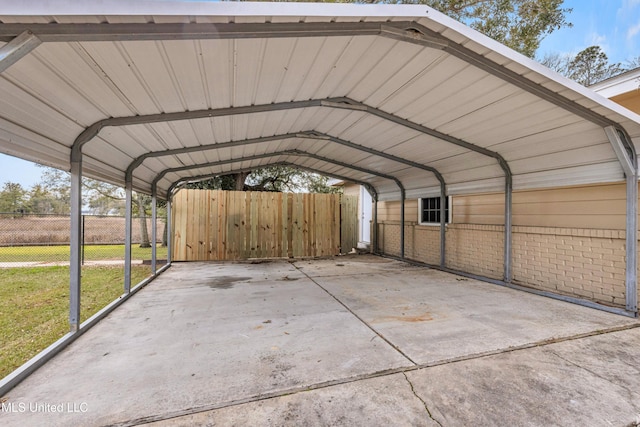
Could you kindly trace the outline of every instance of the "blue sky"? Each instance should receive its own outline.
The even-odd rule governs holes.
[[[537,55],[540,59],[547,53],[575,54],[587,47],[594,45],[599,45],[609,57],[610,62],[624,62],[640,55],[640,0],[565,0],[564,7],[574,9],[568,17],[568,21],[573,23],[573,27],[562,29],[548,36],[542,43]],[[0,154],[0,186],[9,181],[21,183],[25,188],[29,188],[40,180],[41,170],[31,163],[12,157]]]
[[[564,28],[553,33],[544,39],[536,56],[541,59],[546,53],[576,54],[585,48],[594,45],[600,46],[608,56],[611,63],[619,62],[624,64],[628,60],[640,56],[640,0],[564,0],[563,8],[573,8],[572,13],[568,15],[567,20],[573,24],[573,28]]]

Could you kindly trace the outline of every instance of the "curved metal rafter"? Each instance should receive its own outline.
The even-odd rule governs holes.
[[[309,172],[321,174],[333,178],[356,183],[365,187],[372,196],[372,198],[377,199],[377,189],[371,184],[363,181],[355,180],[351,178],[332,173],[327,173],[318,169],[301,166],[291,162],[281,161],[268,164],[268,165],[255,168],[250,168],[234,169],[228,172],[224,172],[224,174],[233,174],[251,171],[273,166],[286,166]],[[187,178],[182,178],[174,182],[169,186],[168,195],[169,198],[173,196],[174,190],[180,185],[192,182],[197,182],[222,175],[219,173],[214,173],[210,174],[199,175]]]
[[[399,179],[394,176],[355,166],[333,159],[296,149],[292,149],[256,155],[199,164],[190,165],[174,168],[167,169],[158,174],[154,180],[152,185],[156,187],[158,182],[169,173],[184,171],[207,167],[221,166],[233,163],[246,161],[257,160],[273,157],[284,156],[298,156],[307,157],[339,166],[359,171],[365,173],[394,181],[404,195],[405,189]],[[318,171],[318,173],[329,175],[324,172]],[[346,178],[347,180],[355,182],[353,179]],[[224,172],[225,175],[229,173]],[[220,175],[221,173],[215,174]]]
[[[392,155],[327,134],[314,131],[302,131],[304,132],[291,133],[236,141],[232,141],[189,147],[147,153],[135,159],[131,162],[126,171],[126,180],[132,180],[134,170],[142,164],[146,159],[151,158],[221,149],[262,143],[267,142],[298,138],[327,141],[390,160],[419,169],[434,173],[440,184],[442,190],[444,193],[446,183],[441,173],[434,168],[403,158]]]
[[[87,127],[75,140],[72,147],[72,156],[79,155],[84,144],[88,142],[98,135],[101,129],[108,126],[121,126],[175,121],[228,116],[297,109],[301,108],[322,107],[361,111],[436,138],[497,160],[506,175],[511,175],[507,162],[500,154],[420,124],[415,123],[346,97],[329,98],[255,105],[249,106],[199,110],[181,112],[144,115],[103,119]],[[197,147],[186,149],[182,152],[198,151]],[[437,173],[434,168],[429,168],[432,172]]]
[[[404,227],[404,209],[406,194],[405,189],[400,180],[393,176],[374,171],[364,168],[357,167],[337,160],[331,159],[311,153],[308,153],[301,150],[286,150],[281,152],[267,153],[260,155],[246,157],[198,165],[193,165],[170,169],[164,171],[155,178],[153,182],[153,189],[157,188],[157,182],[168,173],[172,171],[181,171],[215,165],[222,165],[232,163],[286,155],[304,156],[312,158],[332,164],[359,171],[394,181],[400,190],[401,196],[401,221],[400,244],[400,257],[404,259],[404,242],[405,238]],[[345,180],[358,183],[363,182],[352,179],[336,175],[328,174],[322,171],[315,171],[324,175],[338,177]],[[371,192],[369,188],[374,189],[373,197],[377,202],[377,192],[369,183],[364,186]],[[168,195],[170,199],[175,183],[169,186]],[[292,164],[295,167],[305,169],[305,168]],[[217,176],[218,174],[209,176]]]
[[[356,183],[363,186],[369,193],[371,195],[374,206],[372,245],[374,252],[377,250],[377,206],[378,196],[376,188],[368,182],[361,181],[333,173],[328,173],[313,168],[305,167],[290,162],[282,161],[269,164],[268,166],[286,166],[309,172],[322,174],[333,178]],[[191,177],[187,180],[182,179],[174,182],[169,187],[167,200],[170,202],[173,195],[173,191],[182,184],[189,182],[195,182],[221,175],[218,173],[215,174],[208,174]],[[261,168],[245,168],[230,171],[226,173],[233,174],[255,170]]]

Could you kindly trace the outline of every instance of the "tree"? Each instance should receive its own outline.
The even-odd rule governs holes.
[[[626,67],[619,63],[609,64],[607,56],[599,46],[592,46],[583,50],[574,56],[555,53],[546,54],[539,62],[551,69],[585,86],[589,86],[626,71],[634,68],[633,64],[633,60],[627,62]],[[640,66],[640,56],[637,59]]]
[[[568,55],[563,55],[559,53],[547,53],[543,58],[538,60],[541,64],[563,75],[567,76],[568,65],[572,58]]]
[[[638,57],[632,58],[630,59],[625,62],[625,67],[627,70],[631,70],[635,69],[640,68],[640,56],[636,56]]]
[[[191,183],[186,186],[188,188],[203,189],[214,189],[244,191],[298,192],[329,193],[334,193],[339,191],[339,189],[328,185],[329,178],[315,173],[303,171],[292,167],[284,166],[269,166],[249,172],[244,172],[240,174],[224,175],[195,183]]]
[[[17,212],[25,213],[27,206],[27,200],[26,196],[27,192],[20,184],[11,182],[6,182],[3,187],[2,191],[0,191],[0,212],[7,213],[19,213]]]
[[[51,200],[52,206],[52,213],[63,215],[68,215],[70,212],[70,202],[71,198],[70,193],[70,174],[61,170],[49,167],[37,165],[42,168],[40,187],[52,196]]]
[[[391,0],[382,2],[393,3],[425,4],[469,26],[527,56],[533,57],[543,38],[557,29],[573,26],[564,17],[573,10],[561,7],[564,0]],[[367,3],[378,3],[374,0],[363,0]]]
[[[41,184],[35,184],[28,193],[28,204],[30,213],[41,214],[52,214],[57,203],[56,197]]]
[[[83,190],[83,205],[88,205],[96,214],[108,214],[117,213],[121,214],[124,209],[125,194],[122,188],[114,185],[91,179],[83,178],[82,182]],[[43,169],[39,191],[54,195],[53,199],[54,203],[53,209],[55,213],[64,214],[70,214],[70,173],[41,165]],[[147,218],[150,207],[150,197],[140,193],[133,192],[133,214],[139,216],[141,233],[141,247],[151,247],[147,224]]]
[[[567,77],[568,77],[585,86],[589,86],[616,75],[626,70],[620,63],[609,64],[607,55],[602,50],[599,46],[590,46],[577,54],[567,65]]]

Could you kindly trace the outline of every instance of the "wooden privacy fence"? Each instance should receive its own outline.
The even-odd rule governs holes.
[[[357,244],[357,196],[347,196],[336,194],[300,194],[265,192],[244,192],[213,190],[180,190],[173,199],[173,261],[235,260],[253,258],[302,257],[337,255],[342,251],[347,252]]]

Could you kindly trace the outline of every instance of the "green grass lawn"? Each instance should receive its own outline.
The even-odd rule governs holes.
[[[70,249],[69,246],[15,246],[13,247],[0,247],[0,262],[61,262],[69,260]],[[124,259],[124,245],[87,245],[84,252],[86,261],[109,260],[113,260]],[[137,260],[151,260],[151,248],[140,248],[139,245],[132,245],[132,259]],[[157,246],[157,259],[166,259],[167,255],[167,247]]]
[[[32,268],[20,268],[0,269],[0,378],[4,377],[61,337],[69,331],[68,315],[69,309],[69,267],[34,267]],[[124,272],[122,267],[86,267],[82,269],[81,320],[87,319],[123,293],[123,282]],[[150,275],[150,268],[143,266],[132,266],[132,286]]]

